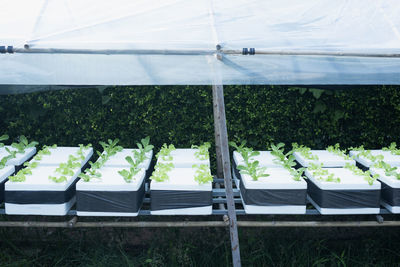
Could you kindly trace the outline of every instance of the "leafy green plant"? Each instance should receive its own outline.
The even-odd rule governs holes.
[[[359,146],[361,147],[350,147],[349,150],[357,151],[358,153],[353,157],[355,158],[359,157],[363,157],[367,159],[368,159],[374,163],[375,162],[381,161],[385,158],[384,157],[383,155],[375,155],[377,156],[372,155],[371,151],[369,150],[365,150],[363,146]]]
[[[113,139],[115,140],[107,139],[108,143],[101,141],[98,143],[102,146],[103,150],[103,154],[105,154],[109,157],[114,155],[118,152],[122,151],[123,149],[123,147],[117,145],[119,141],[119,139]]]
[[[382,150],[385,151],[389,151],[392,153],[390,154],[396,155],[400,155],[400,151],[399,147],[398,149],[397,146],[396,142],[392,142],[389,147],[383,147]]]
[[[157,162],[157,163],[150,179],[155,181],[157,182],[161,182],[169,180],[168,172],[172,170],[174,167],[173,163],[165,163]]]
[[[124,169],[118,172],[124,179],[127,183],[130,183],[135,175],[139,173],[140,171],[139,165],[141,164],[140,159],[132,159],[132,157],[128,156],[124,159],[130,164],[130,166],[129,170]]]
[[[318,180],[327,182],[331,182],[340,183],[340,178],[335,176],[333,173],[329,173],[328,169],[323,169],[323,164],[321,163],[318,164],[312,163],[311,162],[309,168],[308,166],[308,171],[310,171],[313,177]]]
[[[5,147],[5,149],[8,154],[7,156],[3,157],[0,161],[0,169],[3,169],[6,165],[8,161],[9,160],[16,157],[16,155],[17,151],[12,151],[7,147]]]
[[[141,143],[137,143],[137,146],[139,151],[135,150],[133,150],[133,154],[135,159],[139,162],[139,164],[145,161],[146,159],[146,154],[151,151],[154,147],[154,146],[150,144],[150,137],[148,136],[145,138],[141,139]],[[168,154],[173,150],[176,148],[172,145],[171,144],[169,150]],[[165,151],[163,151],[163,153],[168,153]]]
[[[300,181],[304,172],[305,168],[301,168],[297,170],[292,167],[296,166],[295,158],[293,154],[293,150],[292,150],[285,154],[284,152],[284,148],[285,144],[283,143],[276,144],[278,145],[271,144],[271,155],[275,156],[274,162],[279,164],[283,166],[285,169],[289,171],[292,177],[295,181]]]
[[[34,156],[30,162],[25,162],[24,164],[25,168],[21,169],[18,173],[14,175],[9,177],[9,180],[13,182],[24,182],[26,179],[26,175],[31,175],[33,169],[37,168],[44,155],[50,155],[51,153],[50,148],[56,148],[57,146],[58,145],[48,146],[44,145],[42,149]]]
[[[196,174],[194,179],[200,184],[205,184],[213,181],[213,178],[211,174],[209,166],[206,164],[201,164],[199,165],[195,164],[191,167],[196,169]]]
[[[365,171],[365,172],[361,170],[361,169],[356,166],[349,163],[346,163],[344,167],[345,168],[351,171],[354,175],[361,176],[370,184],[368,185],[372,185],[375,180],[380,176],[376,174],[372,176],[370,172],[371,171]]]
[[[164,143],[162,147],[156,156],[158,160],[158,158],[160,158],[165,161],[172,161],[173,159],[173,157],[169,154],[173,151],[176,150],[175,146],[172,144],[171,144],[168,146]]]
[[[305,159],[312,160],[317,160],[319,159],[317,155],[313,155],[310,148],[302,145],[298,145],[297,143],[292,143],[292,147],[293,151],[300,153]]]
[[[53,176],[50,175],[48,178],[54,182],[59,183],[67,181],[67,177],[72,177],[75,173],[77,169],[81,167],[82,162],[85,158],[84,153],[84,151],[90,148],[92,144],[87,144],[89,145],[85,146],[81,144],[79,146],[79,150],[77,151],[75,155],[69,155],[68,158],[67,162],[60,163],[58,167],[57,167],[55,171],[55,175]]]
[[[0,148],[4,147],[4,143],[1,142],[4,141],[5,141],[9,139],[9,136],[5,134],[5,135],[0,136]]]
[[[22,134],[19,138],[19,143],[12,143],[12,145],[11,146],[16,149],[18,153],[24,153],[26,148],[34,147],[39,144],[39,143],[35,141],[29,142],[27,138],[23,135]]]
[[[327,151],[343,158],[346,160],[351,160],[351,158],[350,156],[346,154],[346,150],[342,150],[341,151],[340,146],[337,142],[334,146],[328,146],[326,149]]]
[[[212,145],[208,142],[203,143],[205,144],[198,146],[196,145],[192,145],[191,148],[193,149],[197,149],[199,150],[195,152],[195,157],[199,160],[208,160],[209,158],[209,151],[208,151],[211,146]]]
[[[386,176],[392,176],[396,178],[398,180],[400,180],[400,173],[397,172],[398,168],[397,167],[393,167],[389,164],[381,160],[375,163],[370,167],[372,167],[385,170],[384,171]]]

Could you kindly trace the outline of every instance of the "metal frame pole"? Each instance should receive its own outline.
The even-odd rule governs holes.
[[[240,251],[237,224],[237,220],[233,193],[231,169],[229,152],[227,131],[224,98],[223,87],[221,84],[217,85],[212,85],[213,99],[214,120],[216,143],[217,157],[217,169],[222,170],[224,177],[224,182],[226,194],[228,213],[231,245],[233,266],[237,267],[241,266]],[[221,160],[218,160],[219,156]]]

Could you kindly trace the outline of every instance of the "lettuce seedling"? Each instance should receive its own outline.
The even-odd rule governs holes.
[[[400,180],[400,173],[397,172],[398,168],[397,167],[393,167],[389,164],[383,161],[379,161],[379,162],[373,164],[372,167],[382,169],[384,170],[386,176],[392,176],[399,180]]]
[[[373,156],[370,150],[365,150],[363,146],[359,146],[361,147],[350,147],[349,150],[357,151],[358,153],[352,158],[362,157],[366,158],[373,162],[378,162],[384,160],[384,156],[383,155],[379,155]]]
[[[154,147],[154,146],[150,144],[150,138],[149,136],[145,137],[147,138],[141,139],[141,143],[137,143],[137,146],[139,151],[135,150],[133,150],[133,154],[135,159],[139,162],[139,164],[145,161],[147,157],[146,156],[147,153],[151,151]]]
[[[341,151],[340,146],[337,142],[334,146],[328,146],[326,149],[327,151],[343,158],[346,160],[351,160],[351,158],[350,156],[346,154],[346,150],[342,150]]]
[[[161,157],[162,160],[167,161],[172,161],[173,159],[173,157],[169,154],[173,151],[176,150],[175,146],[172,144],[171,144],[168,146],[164,143],[161,149],[160,150],[156,155],[157,159]]]
[[[389,151],[392,153],[390,154],[396,155],[400,155],[400,151],[399,147],[398,149],[397,146],[396,142],[392,142],[389,147],[383,147],[382,150],[385,151]]]
[[[346,163],[344,167],[345,168],[351,171],[354,175],[361,176],[370,184],[368,185],[372,185],[374,181],[378,178],[379,178],[379,175],[376,174],[372,176],[370,171],[369,170],[364,172],[361,169],[354,165],[347,163]]]
[[[130,164],[130,166],[129,170],[124,169],[120,171],[117,172],[124,178],[125,182],[129,183],[132,182],[133,177],[140,172],[140,170],[139,166],[141,162],[139,162],[139,159],[132,159],[132,157],[128,156],[124,159]]]
[[[168,172],[172,170],[174,167],[173,163],[165,163],[157,162],[157,163],[150,179],[155,181],[157,182],[161,182],[169,180]]]
[[[6,165],[8,161],[9,160],[13,158],[16,158],[16,155],[17,151],[11,151],[9,148],[5,147],[6,153],[10,154],[4,157],[0,160],[0,169],[3,169]]]
[[[308,168],[308,169],[312,174],[315,179],[322,181],[331,182],[340,183],[340,178],[336,177],[335,177],[333,173],[329,173],[328,169],[324,169],[322,168],[323,164],[321,162],[320,164],[310,163],[310,165]]]
[[[208,151],[211,146],[212,145],[208,142],[203,143],[205,144],[199,146],[197,145],[192,145],[191,148],[194,149],[198,149],[195,153],[195,157],[199,160],[208,160],[209,158],[209,151]]]
[[[196,174],[194,179],[200,184],[205,184],[213,181],[213,178],[211,174],[209,166],[206,164],[201,164],[199,165],[195,164],[191,167],[196,169]]]
[[[23,135],[22,134],[19,138],[19,143],[12,143],[12,145],[11,146],[16,149],[18,153],[24,153],[26,148],[34,147],[39,144],[38,142],[34,141],[33,141],[29,143],[27,138]]]
[[[319,159],[317,155],[313,155],[310,148],[302,145],[299,146],[297,143],[292,143],[292,147],[293,151],[300,153],[305,159],[312,160],[317,160]]]
[[[271,155],[275,156],[274,162],[279,164],[283,166],[284,168],[290,172],[292,178],[296,181],[300,181],[305,168],[301,168],[297,170],[292,167],[296,166],[295,158],[293,154],[293,150],[289,151],[288,153],[284,154],[284,148],[285,144],[284,143],[280,143],[277,145],[271,144]]]

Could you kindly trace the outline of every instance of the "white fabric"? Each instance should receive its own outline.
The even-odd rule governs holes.
[[[197,1],[171,0],[117,0],[113,1],[95,0],[80,1],[76,0],[18,0],[12,1],[0,0],[0,45],[23,48],[26,43],[32,48],[95,49],[119,49],[190,50],[214,51],[217,44],[221,44],[223,50],[231,49],[254,48],[258,51],[304,51],[372,53],[400,53],[400,6],[397,0],[314,0],[306,1],[284,0],[201,0]],[[221,62],[211,55],[93,55],[71,54],[17,54],[0,54],[0,84],[18,84],[35,85],[44,84],[67,85],[134,85],[157,84],[210,84],[215,78],[211,65],[219,71],[223,84],[400,84],[400,58],[338,57],[331,56],[233,55],[224,55]]]

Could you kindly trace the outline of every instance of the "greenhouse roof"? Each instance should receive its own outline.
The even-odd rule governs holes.
[[[149,85],[210,84],[214,83],[231,84],[400,84],[400,6],[397,0],[378,1],[374,0],[322,0],[306,1],[284,0],[201,0],[197,1],[173,0],[117,0],[113,1],[93,0],[82,1],[74,0],[20,0],[10,1],[0,0],[0,53],[0,85]]]

